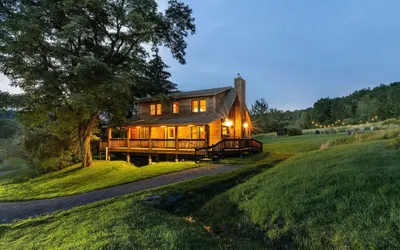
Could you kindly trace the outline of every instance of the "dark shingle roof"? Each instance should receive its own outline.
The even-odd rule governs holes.
[[[187,91],[179,91],[170,93],[168,96],[169,97],[176,99],[193,97],[210,96],[216,95],[225,91],[232,89],[232,87],[228,86],[230,87],[223,87],[208,89],[199,90]],[[137,102],[142,102],[153,101],[155,97],[145,97],[137,100]]]
[[[187,124],[196,125],[205,125],[210,123],[220,118],[220,116],[216,113],[208,113],[210,114],[199,115],[187,116],[165,117],[153,117],[144,119],[140,119],[127,121],[126,125],[144,126],[149,125],[189,125]]]
[[[187,124],[196,125],[205,125],[210,123],[216,120],[227,116],[233,105],[237,95],[235,90],[231,87],[223,97],[222,101],[216,112],[212,112],[204,114],[201,114],[182,116],[153,117],[143,119],[139,119],[135,118],[127,121],[125,125],[145,126],[150,125],[189,125]]]

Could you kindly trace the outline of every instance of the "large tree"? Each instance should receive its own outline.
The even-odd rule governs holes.
[[[167,9],[163,12],[159,11],[155,0],[5,0],[0,2],[0,70],[11,79],[13,85],[20,87],[25,91],[27,99],[24,109],[25,113],[44,111],[55,120],[66,120],[75,128],[80,143],[83,167],[92,166],[92,156],[90,150],[90,141],[94,127],[100,114],[107,114],[113,120],[120,121],[125,118],[134,97],[144,95],[143,90],[152,92],[143,87],[148,81],[146,75],[148,68],[153,62],[149,62],[150,58],[149,48],[155,51],[162,46],[170,49],[173,57],[181,63],[185,63],[186,36],[195,32],[194,18],[192,18],[192,10],[186,5],[176,0],[169,0]],[[157,86],[162,91],[162,86]]]

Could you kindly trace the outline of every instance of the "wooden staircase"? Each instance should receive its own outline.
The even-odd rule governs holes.
[[[236,153],[251,152],[263,152],[263,143],[255,139],[251,138],[249,139],[224,139],[216,144],[210,146],[198,148],[195,149],[195,156],[197,161],[209,160],[213,160],[219,159],[225,157],[229,153],[233,153],[238,152]]]

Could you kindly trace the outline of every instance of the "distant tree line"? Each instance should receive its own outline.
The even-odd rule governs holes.
[[[357,124],[370,122],[372,118],[382,120],[400,117],[400,82],[395,82],[388,85],[381,84],[380,86],[373,88],[368,88],[356,91],[347,96],[334,98],[322,98],[315,102],[312,108],[302,110],[288,111],[284,111],[273,108],[269,108],[268,103],[263,99],[257,100],[251,107],[250,113],[255,124],[255,132],[274,132],[279,128],[291,126],[297,126],[303,129],[316,128],[315,124],[326,126],[333,124],[339,120],[346,125]]]

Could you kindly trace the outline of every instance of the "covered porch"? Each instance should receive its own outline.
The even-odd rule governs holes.
[[[107,130],[107,140],[100,141],[100,150],[105,152],[106,148],[110,152],[131,152],[146,153],[194,154],[196,148],[205,147],[209,145],[209,125],[196,125],[174,126],[129,126],[120,128],[116,130],[109,128]]]

